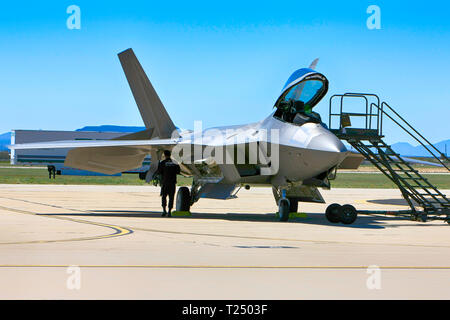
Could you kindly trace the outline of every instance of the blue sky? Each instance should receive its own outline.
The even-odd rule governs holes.
[[[192,128],[194,120],[203,120],[204,127],[253,122],[268,116],[285,81],[295,69],[308,66],[315,57],[321,58],[316,69],[325,74],[330,82],[329,93],[315,109],[327,120],[329,96],[335,93],[358,91],[377,93],[416,126],[433,142],[449,139],[450,99],[450,4],[445,1],[332,1],[309,2],[299,1],[126,1],[72,1],[45,1],[2,4],[0,12],[1,73],[0,80],[0,133],[15,129],[45,129],[72,130],[88,125],[114,124],[119,125],[141,125],[142,121],[117,58],[117,52],[132,47],[174,121],[179,127]],[[81,8],[81,30],[69,30],[66,26],[66,8],[73,3]],[[366,8],[373,3],[381,8],[381,30],[368,30]],[[388,142],[409,141],[400,131],[388,126]]]

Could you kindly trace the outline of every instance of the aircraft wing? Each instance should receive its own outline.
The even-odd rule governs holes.
[[[149,139],[145,140],[98,140],[80,141],[81,140],[68,141],[42,142],[12,145],[8,146],[11,149],[44,149],[67,148],[74,148],[68,152],[64,165],[70,167],[107,174],[114,174],[140,167],[146,155],[158,149],[171,149],[178,143],[178,139]]]
[[[172,146],[176,145],[179,139],[147,139],[145,140],[75,140],[57,141],[43,142],[29,143],[9,145],[8,148],[17,150],[24,149],[44,149],[67,148],[79,148],[102,147],[132,147],[149,151],[152,147],[159,146],[163,146],[167,145]]]

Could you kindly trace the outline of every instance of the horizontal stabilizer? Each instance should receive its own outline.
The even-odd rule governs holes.
[[[151,139],[154,131],[153,127],[145,130],[128,134],[123,135],[116,138],[110,139],[113,140],[140,140]]]

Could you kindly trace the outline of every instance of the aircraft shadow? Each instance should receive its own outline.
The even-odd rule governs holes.
[[[192,212],[192,216],[187,217],[179,216],[168,218],[161,217],[161,211],[119,210],[97,210],[85,213],[62,213],[46,214],[42,213],[41,215],[72,216],[122,217],[143,218],[176,219],[200,219],[223,220],[234,221],[257,222],[275,222],[280,223],[274,213],[251,214],[239,213],[215,213],[213,214]],[[388,223],[388,221],[404,221],[409,219],[403,217],[383,216],[379,215],[375,216],[371,215],[359,215],[356,221],[352,225],[347,225],[340,223],[335,224],[328,221],[323,213],[307,213],[307,218],[291,218],[288,223],[308,224],[317,225],[328,225],[340,228],[375,229],[380,229],[406,226],[403,224],[398,224]],[[432,226],[428,224],[415,222],[412,224],[408,224],[408,226]]]

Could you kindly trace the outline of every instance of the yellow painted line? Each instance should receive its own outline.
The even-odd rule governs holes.
[[[106,228],[113,229],[114,231],[113,233],[104,235],[85,237],[65,239],[49,240],[35,240],[15,242],[6,242],[0,243],[0,245],[19,244],[47,243],[62,242],[80,241],[91,240],[96,240],[109,238],[122,236],[127,235],[133,233],[132,230],[124,227],[89,221],[88,220],[76,219],[67,217],[53,216],[42,214],[37,214],[33,212],[12,208],[0,206],[0,208],[6,211],[43,217],[69,221],[73,222],[93,225]]]
[[[138,268],[161,269],[344,269],[352,269],[365,270],[374,266],[253,266],[231,265],[75,265],[81,268]],[[391,270],[450,270],[450,266],[376,266],[380,269]],[[0,266],[0,268],[64,268],[74,266],[74,264],[70,265],[35,265],[5,264]]]

